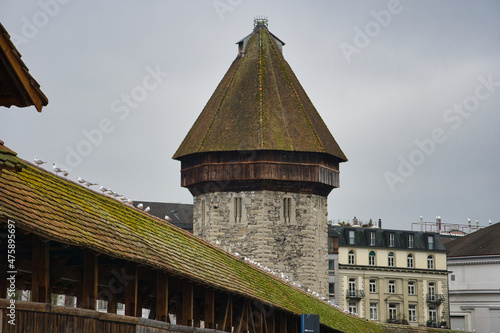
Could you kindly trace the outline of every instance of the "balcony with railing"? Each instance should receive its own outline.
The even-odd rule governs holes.
[[[363,290],[353,290],[347,289],[346,292],[346,298],[351,299],[359,299],[364,298],[365,294]]]
[[[427,302],[430,303],[443,303],[445,300],[445,296],[442,294],[427,294],[426,297]]]

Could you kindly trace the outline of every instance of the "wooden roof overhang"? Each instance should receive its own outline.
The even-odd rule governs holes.
[[[25,107],[34,105],[38,112],[42,112],[42,107],[48,105],[48,98],[43,94],[37,81],[31,76],[27,67],[21,59],[21,55],[10,39],[10,36],[0,22],[0,106],[10,107],[11,106]]]
[[[258,150],[254,151],[212,152],[193,154],[181,158],[181,185],[188,188],[193,195],[214,192],[239,191],[252,190],[268,190],[288,192],[317,194],[327,196],[333,188],[339,187],[339,160],[331,155],[308,152],[278,151],[265,150]]]

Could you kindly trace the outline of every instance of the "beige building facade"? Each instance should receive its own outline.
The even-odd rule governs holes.
[[[406,323],[413,326],[447,326],[449,322],[448,291],[446,252],[438,234],[395,230],[384,230],[376,228],[346,227],[330,227],[329,237],[338,239],[329,241],[338,243],[336,254],[329,248],[330,258],[338,257],[337,262],[330,262],[330,267],[334,267],[334,271],[330,270],[330,291],[334,291],[335,303],[344,309],[357,314],[361,317],[380,322]]]

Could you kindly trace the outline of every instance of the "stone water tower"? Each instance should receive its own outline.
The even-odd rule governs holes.
[[[267,19],[255,19],[253,32],[238,42],[238,55],[173,157],[181,162],[181,184],[194,195],[194,235],[252,259],[276,271],[284,273],[293,281],[326,296],[328,291],[327,224],[327,196],[333,188],[339,187],[339,164],[347,159],[318,113],[283,56],[282,49],[285,44],[268,30]]]

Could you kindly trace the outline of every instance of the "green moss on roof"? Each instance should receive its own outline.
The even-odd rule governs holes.
[[[179,159],[184,156],[196,153],[247,150],[275,150],[326,153],[336,157],[341,161],[346,161],[347,159],[318,113],[281,53],[267,28],[255,30],[250,36],[243,55],[239,55],[234,61],[182,143],[172,158]]]
[[[0,178],[0,221],[14,219],[18,228],[29,231],[52,240],[72,245],[85,247],[110,256],[138,263],[196,281],[220,290],[241,295],[296,314],[308,313],[319,314],[321,323],[344,332],[374,332],[399,331],[400,327],[376,324],[344,313],[324,302],[294,287],[224,251],[201,240],[187,232],[153,216],[41,169],[26,163],[26,167],[20,172],[6,171]]]

